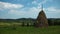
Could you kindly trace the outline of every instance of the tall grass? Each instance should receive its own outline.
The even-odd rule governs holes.
[[[14,27],[11,26],[7,27],[9,26],[5,27],[0,27],[0,34],[60,34],[60,26],[50,26],[47,28],[37,28],[32,26],[28,26],[27,28],[27,26],[23,26],[22,28],[22,26],[18,26]]]

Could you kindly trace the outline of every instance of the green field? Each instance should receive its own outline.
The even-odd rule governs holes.
[[[0,34],[60,34],[60,26],[50,26],[47,28],[38,28],[31,26],[26,27],[28,26],[21,27],[23,26],[19,26],[13,27],[11,26],[7,27],[9,26],[5,27],[0,27]]]

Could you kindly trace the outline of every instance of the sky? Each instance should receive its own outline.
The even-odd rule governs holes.
[[[60,18],[60,0],[0,0],[0,19],[11,19],[24,18],[37,18],[37,17],[39,13],[42,9],[42,3],[43,5],[43,9],[45,13],[47,18]]]

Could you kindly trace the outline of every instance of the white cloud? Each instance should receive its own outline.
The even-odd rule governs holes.
[[[60,13],[60,9],[59,9],[55,7],[51,6],[52,7],[44,8],[43,8],[46,14],[47,13]],[[52,2],[54,0],[42,0],[42,2],[38,3],[39,0],[35,0],[31,3],[36,4],[37,4],[37,9],[35,9],[35,10],[39,9],[38,10],[42,8],[41,5],[47,3],[48,2]],[[36,7],[35,6],[35,8],[36,8]]]
[[[18,15],[24,15],[26,13],[23,11],[19,11],[21,10],[17,11],[19,10],[11,10],[7,13],[9,14]]]
[[[47,7],[49,8],[44,9],[48,11],[48,13],[60,13],[60,9],[59,9],[55,7]]]
[[[35,0],[31,3],[33,4],[37,4],[40,5],[45,3],[49,0],[40,0],[42,1],[38,3],[39,0]]]
[[[41,5],[47,3],[48,2],[52,2],[54,0],[41,0],[41,2],[37,2],[40,0],[35,0],[31,3],[37,5],[37,7],[41,8]]]
[[[56,8],[54,7],[50,7],[46,9],[49,11],[56,11]]]
[[[25,7],[23,5],[19,4],[15,4],[4,2],[0,2],[0,9],[15,9]]]
[[[37,4],[37,1],[33,1],[32,4]]]
[[[24,17],[30,18],[29,17],[33,18],[31,17],[36,18],[41,9],[34,7],[30,8],[25,8],[29,10],[24,10],[24,7],[23,10],[10,10],[8,13],[8,14],[17,15]]]
[[[46,3],[48,0],[44,0],[37,5],[40,5]]]
[[[48,0],[45,0],[39,3],[39,2],[37,7],[32,7],[32,8],[26,8],[25,9],[21,7],[25,7],[23,5],[20,4],[12,4],[12,3],[0,2],[0,10],[2,10],[2,9],[11,9],[8,11],[8,14],[12,14],[12,15],[18,15],[18,16],[22,16],[22,17],[33,17],[33,18],[36,18],[38,15],[41,9],[41,6],[40,5],[46,3]],[[51,13],[60,13],[60,9],[58,9],[54,7],[43,8],[45,12],[51,14]],[[36,1],[32,2],[36,4],[37,2]],[[17,10],[17,9],[22,8],[22,10]],[[16,10],[15,10],[16,9]],[[25,10],[26,9],[26,10]]]

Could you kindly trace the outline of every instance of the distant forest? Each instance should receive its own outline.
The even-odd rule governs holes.
[[[32,23],[32,24],[36,22],[36,19],[28,18],[22,18],[18,19],[0,19],[0,23]],[[50,18],[48,19],[48,23],[51,27],[51,25],[60,25],[60,18]]]

